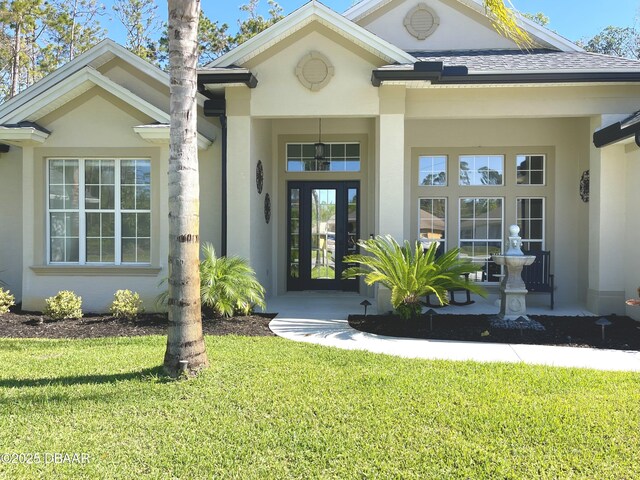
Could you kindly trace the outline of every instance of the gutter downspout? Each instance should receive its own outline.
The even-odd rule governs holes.
[[[222,98],[205,100],[204,111],[206,117],[218,117],[220,122],[222,131],[221,148],[221,241],[220,256],[226,256],[228,249],[227,235],[228,229],[228,216],[227,212],[228,202],[227,194],[228,190],[227,166],[228,162],[228,149],[227,145],[228,137],[226,107],[226,100]]]
[[[222,129],[221,162],[221,234],[221,256],[227,257],[227,218],[228,220],[227,211],[228,200],[227,192],[228,188],[227,173],[227,124],[226,108],[224,113],[220,114],[219,117]]]

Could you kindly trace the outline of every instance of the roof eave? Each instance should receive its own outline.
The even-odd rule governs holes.
[[[634,123],[628,126],[623,126],[623,121],[614,123],[594,132],[593,137],[593,142],[595,147],[600,148],[634,137],[636,145],[640,146],[640,123]]]
[[[422,72],[414,70],[400,70],[382,69],[372,70],[372,85],[377,86],[386,81],[411,81],[430,80],[433,84],[466,85],[476,84],[480,85],[499,84],[536,84],[559,83],[617,83],[640,82],[640,71],[634,72],[577,72],[573,73],[561,72],[516,73],[460,74],[460,67],[454,67],[451,71],[446,70],[451,67],[444,67],[441,72]]]

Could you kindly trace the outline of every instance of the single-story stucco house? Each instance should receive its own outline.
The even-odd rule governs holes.
[[[247,257],[271,297],[295,290],[348,290],[386,298],[358,281],[340,279],[343,255],[354,250],[355,239],[390,233],[397,239],[439,241],[447,248],[457,247],[485,267],[477,279],[496,292],[498,276],[489,255],[503,249],[509,225],[519,223],[526,248],[551,250],[557,305],[579,305],[597,314],[640,314],[624,305],[640,284],[640,190],[640,117],[640,62],[588,53],[566,39],[524,18],[519,21],[537,45],[525,51],[495,32],[480,2],[472,0],[363,0],[341,15],[312,0],[273,26],[200,70],[198,112],[201,203],[201,240],[213,243],[218,252]],[[42,309],[45,298],[67,288],[83,296],[85,311],[106,310],[117,288],[137,290],[151,310],[161,281],[167,274],[168,75],[108,39],[0,106],[0,276],[27,309]]]

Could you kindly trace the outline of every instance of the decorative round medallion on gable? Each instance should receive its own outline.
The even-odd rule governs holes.
[[[300,60],[296,68],[295,73],[301,83],[307,88],[313,91],[318,91],[327,85],[333,76],[335,71],[331,63],[327,57],[321,53],[316,51],[312,51]]]
[[[434,10],[423,3],[421,3],[409,11],[404,20],[404,24],[408,32],[413,36],[419,40],[423,40],[433,33],[439,25],[440,21],[438,16]]]

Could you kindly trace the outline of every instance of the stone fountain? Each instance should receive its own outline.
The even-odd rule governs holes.
[[[519,235],[520,229],[517,225],[510,225],[509,230],[509,247],[506,254],[492,255],[493,262],[506,268],[506,273],[500,285],[500,313],[491,322],[492,326],[500,328],[509,328],[543,330],[544,328],[540,323],[530,319],[526,314],[526,295],[528,291],[522,278],[522,270],[524,266],[531,265],[536,257],[524,255],[521,249],[522,241]]]

